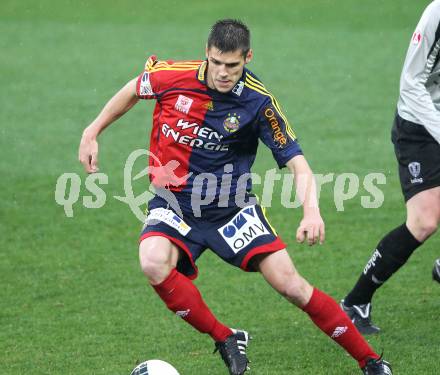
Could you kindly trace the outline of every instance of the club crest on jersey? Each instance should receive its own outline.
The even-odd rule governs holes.
[[[424,183],[423,182],[423,178],[420,178],[419,176],[421,172],[421,164],[418,162],[413,162],[409,163],[408,167],[410,174],[415,178],[413,178],[410,180],[412,184]]]
[[[234,115],[228,114],[228,116],[224,121],[223,126],[224,124],[224,129],[230,133],[232,133],[238,130],[239,128],[239,120],[240,116],[236,116],[238,115],[236,113],[232,114]]]
[[[179,96],[175,105],[175,109],[183,113],[188,114],[191,106],[193,102],[193,99],[191,99],[183,95],[179,95]]]

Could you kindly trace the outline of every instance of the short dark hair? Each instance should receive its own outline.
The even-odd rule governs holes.
[[[222,52],[232,52],[241,49],[243,56],[246,56],[250,49],[250,32],[247,26],[241,20],[227,19],[219,20],[212,26],[208,39],[207,45],[208,49],[214,46]]]

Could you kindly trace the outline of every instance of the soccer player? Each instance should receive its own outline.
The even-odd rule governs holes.
[[[400,93],[392,133],[392,138],[399,167],[400,182],[406,204],[407,218],[405,222],[384,236],[377,246],[354,287],[341,302],[341,306],[351,318],[362,334],[376,334],[381,330],[371,322],[371,300],[376,290],[381,286],[399,269],[405,264],[413,252],[420,246],[437,230],[440,219],[440,43],[440,0],[436,0],[429,5],[424,12],[411,39],[400,81]],[[433,278],[440,283],[440,263],[438,259],[433,270]]]
[[[220,20],[212,27],[206,47],[206,61],[162,61],[153,56],[148,59],[143,73],[126,84],[107,104],[99,115],[84,131],[79,150],[79,158],[88,173],[97,171],[98,135],[111,123],[122,115],[141,99],[156,99],[156,106],[154,111],[150,147],[151,154],[149,166],[151,183],[157,188],[157,194],[148,204],[149,212],[140,238],[139,253],[141,267],[151,286],[168,308],[200,332],[210,334],[231,375],[241,375],[247,370],[248,362],[246,351],[249,337],[246,331],[233,329],[218,320],[206,304],[192,280],[197,276],[196,260],[207,247],[228,263],[244,270],[260,272],[267,282],[290,302],[302,309],[321,330],[345,349],[359,364],[364,374],[391,374],[390,364],[379,357],[367,343],[347,316],[333,299],[307,282],[296,270],[286,250],[286,246],[269,223],[262,208],[251,193],[250,169],[254,161],[259,140],[269,147],[279,167],[285,166],[295,175],[297,193],[303,204],[304,215],[296,234],[298,242],[307,241],[309,245],[324,241],[324,224],[320,214],[312,172],[278,102],[257,77],[244,66],[252,60],[249,29],[237,20]]]

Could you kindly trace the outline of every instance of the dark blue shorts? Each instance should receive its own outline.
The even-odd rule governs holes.
[[[266,218],[262,208],[258,205],[252,205],[242,208],[237,207],[229,208],[218,208],[207,217],[197,218],[190,214],[184,214],[181,218],[170,208],[166,201],[156,196],[149,203],[149,211],[141,234],[140,241],[152,236],[161,236],[167,238],[182,250],[185,255],[180,257],[177,267],[178,271],[192,279],[196,278],[198,272],[195,262],[207,248],[211,250],[226,262],[247,271],[256,271],[249,266],[249,262],[256,254],[270,253],[286,248],[285,244],[278,236]]]

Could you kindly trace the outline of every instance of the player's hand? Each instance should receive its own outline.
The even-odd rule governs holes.
[[[98,164],[98,144],[95,137],[92,137],[85,131],[82,136],[79,148],[78,156],[79,160],[83,165],[87,173],[94,173],[99,171]]]
[[[317,243],[322,244],[325,239],[325,225],[321,216],[318,210],[317,212],[305,215],[300,224],[297,230],[296,238],[299,243],[303,243],[306,239],[309,245],[311,246]]]

